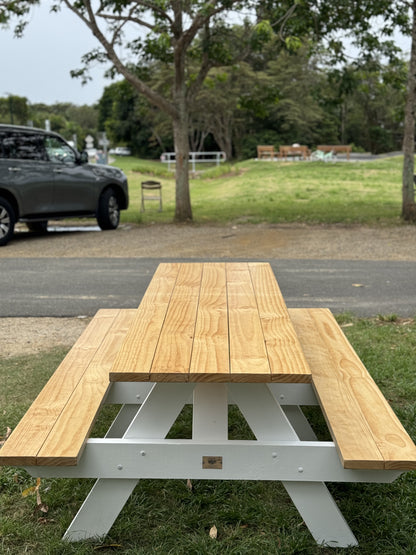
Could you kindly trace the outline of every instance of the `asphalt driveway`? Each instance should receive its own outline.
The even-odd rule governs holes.
[[[1,296],[0,317],[38,317],[91,316],[100,308],[134,308],[138,306],[154,271],[160,261],[173,259],[159,258],[25,258],[1,258],[0,285]],[[371,316],[393,314],[403,317],[414,317],[416,313],[416,261],[319,260],[315,259],[269,259],[272,265],[288,307],[328,307],[335,313],[352,312],[359,316]],[[186,260],[198,261],[194,258]]]

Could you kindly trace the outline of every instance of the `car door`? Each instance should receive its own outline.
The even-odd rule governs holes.
[[[19,215],[23,218],[29,216],[40,216],[51,212],[54,181],[54,175],[51,170],[44,148],[43,135],[35,132],[16,130],[7,130],[2,133],[1,142],[0,175],[2,184],[13,193],[17,200],[19,207]]]
[[[74,150],[64,141],[60,137],[51,135],[45,137],[45,147],[52,169],[54,176],[54,187],[53,198],[54,210],[57,214],[64,215],[69,215],[74,214],[79,215],[95,213],[97,206],[97,200],[98,180],[89,165],[80,163],[79,158]]]

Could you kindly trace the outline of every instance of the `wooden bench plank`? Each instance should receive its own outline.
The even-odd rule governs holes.
[[[341,460],[345,468],[360,469],[392,469],[405,470],[416,469],[416,447],[343,333],[331,313],[328,309],[291,309],[289,313],[311,369],[313,384],[333,438],[338,448]]]
[[[230,379],[229,346],[226,279],[225,264],[214,264],[204,264],[199,301],[192,355],[190,367],[190,380],[195,381],[226,381]]]
[[[258,309],[261,321],[267,353],[271,370],[271,381],[308,383],[311,381],[311,372],[300,345],[281,292],[270,265],[266,263],[262,264],[248,264],[255,292]]]
[[[85,444],[89,436],[99,410],[104,401],[110,385],[109,378],[109,372],[129,328],[133,321],[136,310],[131,310],[119,310],[114,314],[114,318],[110,328],[103,338],[99,348],[94,355],[82,377],[62,411],[54,426],[39,452],[37,458],[37,465],[64,466],[77,465]]]
[[[10,436],[0,451],[0,465],[28,466],[39,464],[38,457],[39,452],[53,429],[77,386],[82,380],[90,364],[112,327],[119,310],[99,310],[47,383]],[[68,427],[70,431],[73,425],[72,421]],[[136,311],[130,311],[132,317]]]

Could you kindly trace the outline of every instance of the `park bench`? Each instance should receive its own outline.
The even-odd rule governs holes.
[[[261,146],[257,146],[257,156],[258,160],[267,159],[274,160],[275,156],[274,146],[263,145]]]
[[[416,469],[416,447],[328,309],[287,309],[270,266],[262,263],[160,264],[138,309],[100,310],[59,366],[0,451],[0,464],[25,467],[34,477],[60,477],[97,478],[96,484],[63,538],[71,541],[106,535],[140,478],[248,479],[281,480],[317,543],[341,547],[358,544],[323,482],[393,482],[403,471]],[[227,403],[237,404],[255,435],[255,441],[228,441]],[[185,404],[191,402],[194,407],[192,440],[164,439]],[[100,407],[105,403],[122,404],[120,412],[104,438],[89,438]],[[333,441],[318,441],[300,406],[320,404]]]
[[[294,157],[301,158],[305,160],[310,158],[311,154],[310,150],[307,146],[303,145],[281,145],[279,148],[279,157],[286,159],[289,157]]]
[[[349,145],[319,145],[318,147],[317,145],[317,150],[327,153],[331,152],[335,154],[340,153],[346,153],[347,155],[347,160],[350,160],[351,146]]]

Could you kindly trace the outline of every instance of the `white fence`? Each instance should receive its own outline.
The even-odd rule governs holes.
[[[193,173],[195,170],[196,164],[203,163],[215,163],[217,166],[221,163],[226,161],[226,156],[225,152],[221,151],[214,152],[189,152],[189,161],[191,165]],[[176,156],[175,152],[166,152],[161,155],[161,162],[168,164],[168,170],[171,170],[173,165],[176,163]]]

